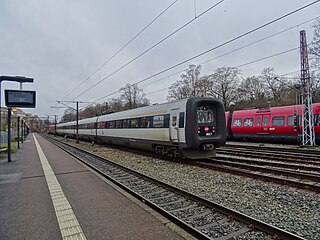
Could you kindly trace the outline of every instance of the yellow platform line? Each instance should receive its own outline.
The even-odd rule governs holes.
[[[61,233],[63,240],[87,240],[76,217],[69,202],[68,201],[54,173],[43,151],[34,134],[33,136],[36,146],[41,163],[45,176],[46,181],[48,186],[54,208]]]

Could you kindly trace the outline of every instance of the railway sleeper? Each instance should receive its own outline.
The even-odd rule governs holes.
[[[176,214],[175,213],[183,211],[194,208],[198,206],[196,203],[191,203],[193,204],[187,205],[187,206],[174,209],[170,210],[171,215],[172,214]]]
[[[203,211],[205,212],[195,214],[190,216],[185,216],[181,218],[184,219],[188,219],[189,221],[193,221],[197,219],[200,219],[210,214],[211,214],[215,213],[213,211],[208,209],[209,210]]]
[[[199,230],[203,230],[216,226],[221,225],[228,222],[229,221],[231,220],[226,217],[222,219],[217,221],[213,219],[212,218],[212,222],[208,223],[204,223],[204,224],[200,226],[197,226],[195,227]]]

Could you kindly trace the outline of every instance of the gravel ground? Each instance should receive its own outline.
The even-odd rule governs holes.
[[[120,150],[99,146],[95,146],[85,143],[79,143],[82,148],[109,159],[117,163],[138,171],[149,176],[197,195],[246,214],[308,239],[320,239],[320,194],[309,191],[294,188],[235,175],[186,165],[169,162]],[[73,141],[68,139],[69,144]]]

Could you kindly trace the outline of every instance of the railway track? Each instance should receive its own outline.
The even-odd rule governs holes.
[[[188,164],[204,168],[226,172],[234,174],[273,182],[281,184],[288,185],[295,187],[309,190],[317,192],[320,192],[320,174],[313,174],[302,172],[295,170],[290,170],[277,168],[254,166],[250,164],[246,164],[229,161],[224,157],[218,157],[215,159],[189,162]],[[241,161],[241,159],[237,159],[237,161]]]
[[[133,195],[140,200],[151,207],[194,236],[199,239],[282,239],[303,239],[303,238],[263,222],[241,213],[225,207],[213,202],[196,196],[182,190],[163,183],[100,157],[62,142],[49,138],[49,140],[90,167]]]
[[[140,150],[124,148],[125,147],[114,146],[114,148],[132,152],[143,155],[149,155],[163,160],[176,162],[182,164],[186,164],[195,166],[229,173],[275,183],[292,186],[297,188],[306,189],[311,191],[320,192],[319,168],[315,161],[303,162],[303,164],[312,164],[312,166],[305,165],[301,165],[300,161],[301,159],[294,160],[291,154],[288,159],[287,153],[279,153],[275,156],[273,152],[266,153],[262,150],[256,153],[251,145],[250,150],[245,151],[244,148],[230,148],[225,147],[217,149],[217,156],[213,159],[205,159],[198,161],[190,161],[157,155],[152,153],[147,153]],[[223,153],[227,153],[224,155],[232,155],[232,157],[228,156],[219,156]],[[265,159],[270,160],[272,161],[266,161]]]
[[[305,150],[287,149],[279,148],[257,147],[251,146],[233,145],[232,147],[228,146],[217,149],[217,156],[213,159],[195,163],[197,166],[210,168],[216,170],[225,171],[231,173],[278,183],[289,185],[300,188],[307,189],[318,192],[320,192],[320,152],[315,151],[309,152]]]
[[[308,164],[318,166],[320,166],[320,156],[318,157],[314,156],[306,156],[291,154],[281,152],[277,152],[260,150],[249,149],[251,150],[243,149],[234,149],[232,148],[228,149],[224,148],[222,149],[217,149],[217,154],[233,155],[251,158],[263,158],[263,159],[279,161],[291,163],[304,164]]]
[[[258,157],[263,157],[264,159],[268,159],[272,160],[273,159],[285,161],[294,163],[295,162],[300,164],[303,163],[307,164],[320,165],[320,151],[309,149],[301,149],[293,148],[295,149],[286,148],[268,147],[264,146],[232,145],[228,144],[225,146],[217,149],[217,153],[226,154],[237,154],[237,156],[244,156],[251,157],[249,156]]]

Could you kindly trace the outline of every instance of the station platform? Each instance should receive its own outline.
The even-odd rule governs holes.
[[[190,238],[178,229],[152,210],[141,204],[131,196],[123,192],[109,182],[93,172],[88,168],[44,138],[37,134],[29,134],[25,141],[17,152],[11,155],[13,161],[8,163],[6,157],[2,156],[0,163],[0,240],[38,239],[45,239],[128,239],[183,239]]]

